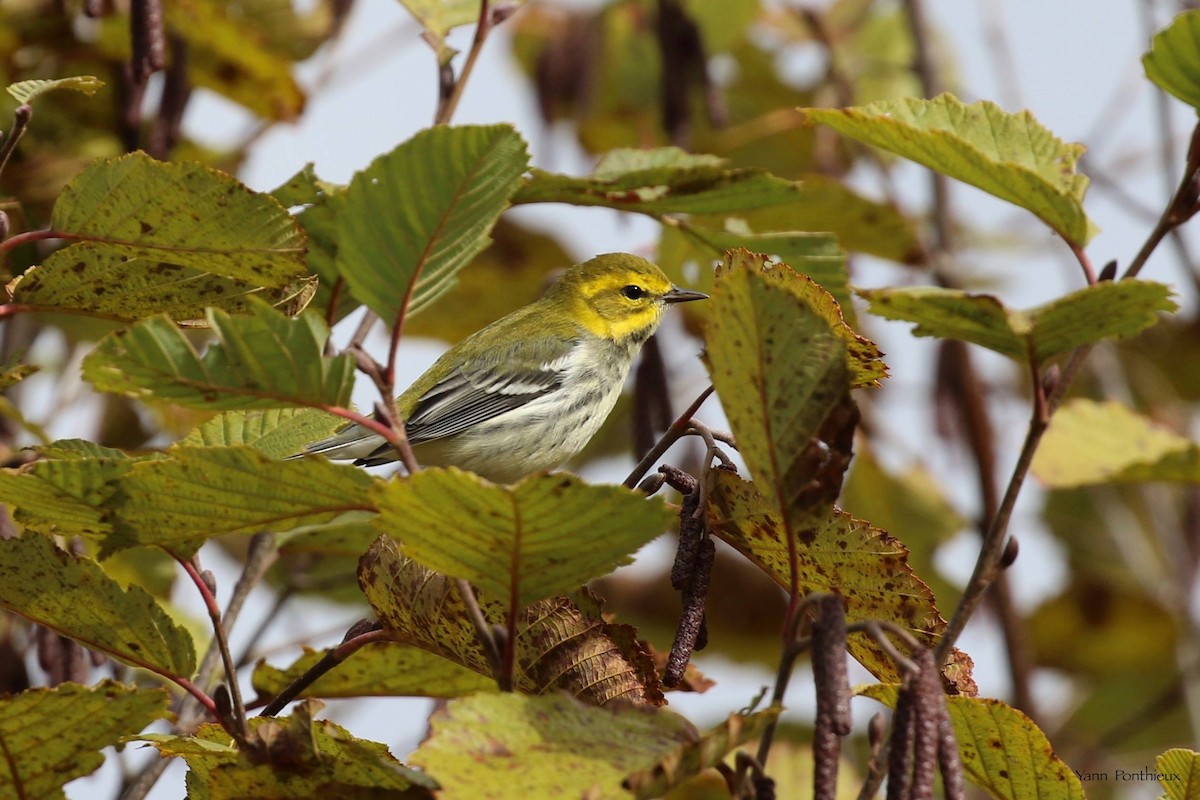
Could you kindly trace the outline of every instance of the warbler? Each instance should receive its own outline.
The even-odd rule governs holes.
[[[668,304],[705,299],[705,294],[675,287],[657,265],[635,255],[615,253],[598,256],[568,269],[540,299],[492,323],[450,348],[396,400],[395,408],[419,463],[427,465],[455,465],[498,483],[512,483],[529,474],[559,466],[585,446],[612,410],[632,362],[644,343],[657,330]],[[305,451],[369,466],[395,461],[398,454],[379,434],[352,423],[328,438],[308,446]]]

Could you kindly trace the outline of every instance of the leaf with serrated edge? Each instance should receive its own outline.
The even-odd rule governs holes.
[[[1160,88],[1184,102],[1196,108],[1200,108],[1200,11],[1188,10],[1177,15],[1169,26],[1155,35],[1152,40],[1150,50],[1141,59],[1147,77]]]
[[[1083,800],[1084,794],[1079,778],[1073,770],[1056,755],[1044,733],[1022,712],[998,700],[960,696],[946,697],[950,719],[954,729],[965,776],[996,800],[1026,800],[1031,797],[1046,800]],[[897,686],[877,684],[856,689],[856,694],[872,698],[891,707],[895,706]]]
[[[488,797],[493,800],[576,797],[603,798],[629,797],[620,784],[626,774],[651,766],[697,736],[690,723],[672,712],[628,707],[593,708],[562,695],[529,697],[508,693],[497,693],[450,700],[430,717],[431,733],[409,760],[438,778],[447,797]]]
[[[150,402],[170,402],[204,410],[276,408],[300,405],[345,406],[353,386],[354,362],[349,354],[330,358],[322,354],[328,331],[323,321],[311,313],[291,319],[256,301],[251,316],[233,317],[217,309],[209,309],[208,320],[220,340],[200,356],[187,337],[166,317],[153,318],[106,336],[83,362],[83,376],[101,391],[118,392]]]
[[[14,612],[97,651],[103,652],[125,663],[163,674],[190,677],[195,668],[194,644],[189,633],[176,623],[148,592],[135,585],[125,590],[90,559],[72,555],[58,548],[47,537],[26,532],[22,537],[0,541],[0,605]]]
[[[529,161],[525,142],[510,125],[441,127],[424,130],[356,175],[337,203],[337,269],[354,296],[391,325],[399,314],[416,314],[452,285],[455,274],[490,243],[489,231],[508,204]]]
[[[214,800],[256,797],[340,797],[381,796],[401,798],[433,798],[429,791],[438,784],[426,775],[401,764],[383,744],[357,738],[331,721],[312,719],[321,704],[309,699],[298,704],[289,717],[254,717],[248,720],[247,743],[240,748],[218,724],[202,724],[194,735],[147,734],[131,738],[148,742],[166,756],[180,756],[188,763],[188,796]]]
[[[630,627],[604,621],[598,604],[582,596],[573,601],[562,597],[544,600],[524,609],[517,619],[514,689],[529,694],[565,691],[590,704],[601,705],[617,699],[639,704],[660,705],[664,702],[651,656],[639,646]],[[379,620],[396,640],[430,651],[487,677],[493,675],[472,622],[453,581],[401,556],[396,541],[382,535],[361,559],[358,577],[361,588]],[[478,591],[479,605],[489,625],[507,625],[507,610],[503,604]]]
[[[724,159],[709,155],[694,155],[673,147],[648,150],[613,149],[603,158],[590,176],[577,178],[534,169],[514,198],[514,203],[557,202],[586,206],[598,206],[650,214],[675,213],[724,213],[783,204],[797,200],[801,195],[799,184],[779,178],[761,169],[736,169],[725,166]]]
[[[38,449],[41,459],[19,469],[0,471],[0,500],[12,506],[14,519],[26,529],[49,534],[95,536],[111,533],[111,523],[103,505],[116,489],[118,480],[131,469],[136,460],[119,451],[83,443],[88,449],[77,447],[75,441],[60,441]]]
[[[424,470],[406,480],[380,483],[372,495],[380,514],[374,522],[378,530],[401,541],[404,554],[433,569],[465,579],[518,610],[546,597],[571,591],[583,583],[630,561],[633,552],[666,530],[673,516],[663,503],[622,487],[590,485],[567,473],[532,476],[513,486],[496,485],[456,468]]]
[[[932,643],[945,626],[928,587],[913,574],[907,563],[907,551],[902,543],[879,530],[838,510],[829,515],[796,520],[799,584],[802,592],[833,592],[844,597],[848,621],[887,620],[911,631],[917,638]],[[783,589],[789,588],[789,555],[782,523],[753,484],[721,470],[710,471],[712,501],[707,512],[713,532],[760,567]],[[900,677],[894,662],[863,634],[852,634],[849,639],[849,652],[876,676],[888,681]]]
[[[763,264],[746,251],[732,251],[718,275],[705,328],[705,361],[751,472],[778,509],[787,509],[812,476],[803,474],[809,465],[803,457],[816,434],[835,408],[845,404],[851,385],[869,385],[885,374],[874,345],[850,331],[829,294],[815,283],[784,265]]]
[[[29,103],[41,95],[51,91],[63,89],[77,91],[89,96],[93,95],[106,84],[94,76],[85,75],[51,80],[36,79],[22,81],[8,85],[5,90],[20,103]]]
[[[258,295],[274,305],[289,305],[314,289],[306,275],[304,234],[283,206],[271,196],[253,192],[231,176],[197,163],[162,164],[139,152],[118,158],[94,162],[69,183],[56,202],[52,216],[53,227],[80,241],[51,255],[43,264],[30,270],[10,287],[14,301],[40,308],[67,308],[129,321],[165,310],[177,319],[198,319],[204,306],[224,306],[245,311],[248,296]]]
[[[660,797],[672,788],[697,775],[702,771],[720,764],[730,752],[745,743],[759,738],[767,727],[778,717],[783,708],[777,706],[752,714],[733,714],[722,724],[706,732],[696,741],[683,744],[652,767],[628,775],[622,784],[637,798],[643,800]]]
[[[1081,346],[1106,339],[1131,336],[1155,324],[1159,313],[1176,311],[1169,286],[1149,281],[1127,280],[1118,282],[1106,281],[1078,290],[1047,304],[1026,310],[1009,310],[995,296],[934,287],[859,290],[858,294],[870,303],[869,312],[885,318],[917,323],[913,335],[957,339],[982,346],[1022,362],[1028,362],[1031,356],[1038,365]]]
[[[202,424],[177,443],[180,446],[250,446],[272,458],[280,458],[301,452],[306,445],[330,435],[346,423],[343,418],[314,409],[302,408],[272,409],[243,411],[239,410],[223,412]]]
[[[106,552],[137,544],[150,544],[187,551],[213,536],[288,530],[306,525],[327,524],[349,515],[357,526],[359,520],[349,512],[371,511],[367,492],[377,479],[350,465],[314,458],[278,462],[249,447],[174,447],[170,452],[173,457],[136,464],[121,481],[118,493],[108,501],[115,532],[105,542]]]
[[[1200,800],[1200,753],[1183,748],[1174,748],[1161,753],[1156,759],[1156,767],[1159,774],[1158,779],[1165,791],[1163,797],[1167,800]]]
[[[1052,488],[1067,488],[1107,482],[1163,481],[1200,483],[1200,445],[1154,424],[1150,419],[1117,402],[1098,402],[1081,398],[1068,401],[1054,415],[1034,458],[1031,469],[1037,478]]]
[[[15,798],[62,798],[62,786],[75,779],[90,774],[103,764],[102,749],[119,743],[124,736],[168,715],[169,694],[164,689],[140,689],[105,680],[92,688],[66,682],[54,688],[36,688],[0,698],[0,750],[5,756],[0,762],[0,796]]]
[[[374,642],[360,649],[304,690],[300,697],[339,698],[378,696],[423,696],[445,698],[461,696],[483,691],[497,691],[497,686],[494,680],[420,648],[394,642]],[[305,648],[305,653],[283,670],[259,660],[253,672],[252,684],[260,698],[273,698],[320,660],[326,653]]]
[[[1074,245],[1083,247],[1097,231],[1084,212],[1082,204],[1089,180],[1074,169],[1085,148],[1081,145],[1063,143],[1026,111],[1011,115],[987,100],[967,105],[947,93],[932,99],[907,98],[842,109],[801,109],[809,119],[826,124],[854,139],[893,152],[1029,210]]]

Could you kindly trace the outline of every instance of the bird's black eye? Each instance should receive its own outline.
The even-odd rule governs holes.
[[[645,296],[646,292],[642,287],[635,285],[626,285],[621,290],[622,295],[631,300],[638,300]]]

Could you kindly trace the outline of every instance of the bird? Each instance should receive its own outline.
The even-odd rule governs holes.
[[[554,469],[583,449],[613,409],[635,356],[658,328],[668,305],[706,299],[706,294],[676,287],[655,263],[628,253],[607,253],[568,268],[539,299],[490,324],[451,347],[394,402],[417,460],[425,466],[456,466],[498,484],[511,484],[530,474]],[[293,458],[313,454],[371,467],[398,460],[397,452],[382,436],[352,422],[329,437],[311,444]]]

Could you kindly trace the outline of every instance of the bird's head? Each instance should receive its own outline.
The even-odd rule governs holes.
[[[654,333],[668,304],[705,299],[704,293],[676,288],[658,266],[640,257],[623,252],[597,256],[566,271],[550,292],[557,299],[571,303],[580,323],[594,335],[621,341],[635,340],[640,343]]]

